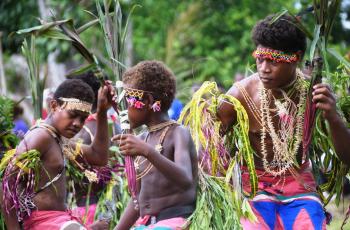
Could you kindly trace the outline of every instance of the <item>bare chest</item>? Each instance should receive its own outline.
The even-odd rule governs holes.
[[[65,165],[65,163],[61,147],[58,145],[52,144],[48,150],[44,155],[42,159],[44,168],[50,175],[54,175],[54,176],[59,173],[64,169]]]

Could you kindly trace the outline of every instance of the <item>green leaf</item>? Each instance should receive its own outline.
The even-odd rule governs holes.
[[[99,20],[100,19],[95,19],[93,20],[92,20],[83,25],[77,29],[77,33],[80,34],[89,28],[97,24],[98,24]]]
[[[349,71],[350,69],[350,62],[345,59],[341,54],[334,49],[332,48],[328,48],[327,51],[329,53],[339,60]]]
[[[313,35],[313,39],[310,47],[310,59],[312,60],[314,57],[315,49],[319,40],[320,36],[320,33],[321,25],[316,25],[314,31]]]
[[[38,36],[47,30],[53,27],[61,25],[67,23],[71,23],[72,21],[72,19],[68,19],[66,20],[56,21],[50,22],[37,26],[29,28],[23,29],[17,31],[17,34],[24,34],[33,33]]]
[[[51,28],[41,33],[41,37],[42,36],[55,39],[63,40],[72,41],[71,39],[59,30],[54,28]]]
[[[125,44],[126,37],[127,35],[127,31],[129,24],[129,23],[131,16],[136,8],[139,7],[141,8],[142,6],[138,4],[135,5],[134,4],[130,11],[130,13],[129,13],[127,18],[126,23],[123,34],[121,39],[122,43],[123,44]],[[121,46],[123,47],[125,46]]]
[[[125,69],[127,69],[127,65],[126,67],[124,64],[113,58],[111,58],[112,61],[117,63],[117,64],[121,66]]]
[[[90,63],[94,63],[95,61],[95,59],[91,53],[84,44],[80,38],[73,25],[65,24],[60,24],[59,26],[65,35],[69,37],[72,41],[73,45],[82,56]]]
[[[269,24],[271,25],[275,22],[281,17],[284,15],[288,14],[289,11],[286,9],[282,11],[281,12],[276,14],[271,20]]]

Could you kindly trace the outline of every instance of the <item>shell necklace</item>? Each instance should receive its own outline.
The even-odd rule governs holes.
[[[307,91],[307,87],[303,84],[302,73],[297,70],[297,79],[294,86],[298,94],[300,95],[298,104],[293,106],[292,100],[284,93],[285,102],[283,104],[279,101],[275,99],[275,105],[277,109],[277,113],[280,118],[280,125],[278,126],[278,130],[275,129],[270,112],[270,102],[269,97],[273,93],[269,90],[262,87],[259,90],[261,102],[260,108],[262,117],[261,144],[261,150],[263,158],[263,166],[266,172],[276,176],[284,175],[289,168],[296,162],[296,156],[302,140],[303,124],[303,117],[305,109],[305,104]],[[266,141],[267,131],[272,139],[273,147],[273,157],[272,161],[268,162],[267,157]]]

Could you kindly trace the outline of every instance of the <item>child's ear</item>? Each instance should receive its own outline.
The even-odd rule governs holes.
[[[147,106],[148,103],[148,106],[151,110],[152,106],[154,99],[152,95],[150,94],[146,94],[145,99],[144,101]]]
[[[59,107],[59,105],[57,101],[58,100],[52,99],[49,103],[50,109],[52,112],[56,111]]]

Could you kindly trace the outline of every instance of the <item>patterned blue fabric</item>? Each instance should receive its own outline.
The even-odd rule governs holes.
[[[266,201],[257,201],[253,202],[253,207],[257,210],[271,230],[275,228],[276,219],[278,214],[282,220],[283,224],[285,230],[292,230],[295,220],[297,216],[302,209],[306,210],[313,224],[315,230],[322,230],[322,225],[325,219],[325,214],[321,204],[313,200],[295,200],[288,203],[281,203]]]

